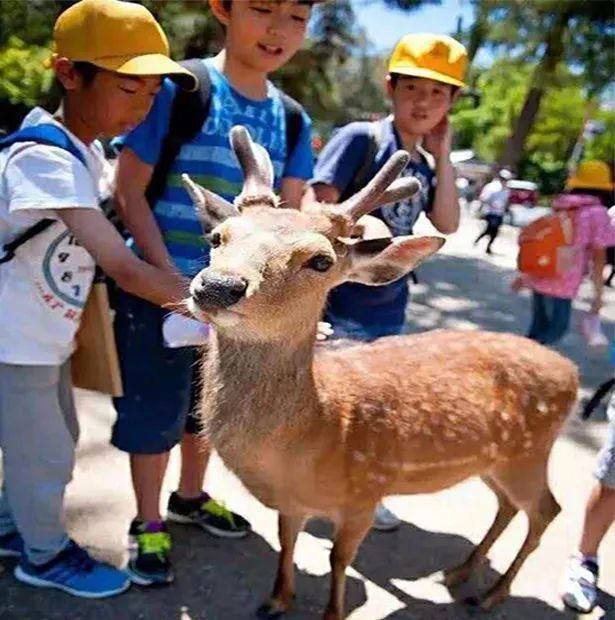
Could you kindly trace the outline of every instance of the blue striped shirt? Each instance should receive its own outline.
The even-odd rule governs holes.
[[[286,116],[279,89],[267,82],[267,97],[262,100],[252,100],[242,95],[232,87],[224,75],[213,66],[212,59],[202,61],[207,65],[211,79],[211,103],[209,112],[201,130],[192,141],[183,145],[172,167],[163,193],[153,210],[166,246],[178,269],[182,274],[191,277],[208,264],[208,250],[193,204],[180,181],[182,173],[188,173],[194,181],[232,202],[242,189],[243,175],[229,143],[229,133],[232,126],[240,124],[247,127],[254,141],[265,147],[272,160],[275,177],[275,187],[279,190],[282,178],[289,177],[309,180],[313,172],[313,158],[311,148],[311,121],[304,111],[303,127],[294,152],[288,155],[286,147]],[[117,140],[119,146],[128,145],[142,161],[153,166],[158,160],[164,139],[168,133],[171,109],[176,90],[174,82],[165,80],[148,116],[142,123],[128,134]]]

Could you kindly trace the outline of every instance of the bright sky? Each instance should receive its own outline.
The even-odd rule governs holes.
[[[461,13],[464,28],[468,27],[472,20],[472,8],[467,0],[442,0],[441,6],[427,6],[415,11],[401,11],[387,8],[381,0],[351,0],[359,22],[367,32],[368,37],[373,44],[376,52],[388,52],[392,50],[398,39],[405,34],[413,32],[430,32],[446,34],[453,34],[457,28],[457,19]]]

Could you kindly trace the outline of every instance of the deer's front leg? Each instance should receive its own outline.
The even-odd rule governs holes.
[[[344,620],[346,569],[352,562],[359,546],[373,523],[375,505],[369,509],[356,513],[342,521],[338,527],[330,557],[331,571],[331,588],[329,601],[323,620]]]
[[[305,521],[305,515],[284,515],[280,513],[278,521],[279,525],[279,539],[281,548],[279,556],[278,570],[274,587],[271,597],[260,608],[258,612],[259,617],[268,619],[278,617],[289,610],[294,598],[294,564],[293,559],[295,546],[298,534],[301,530]]]

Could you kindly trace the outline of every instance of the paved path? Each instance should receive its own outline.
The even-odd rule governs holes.
[[[275,513],[261,506],[216,460],[210,469],[208,489],[251,519],[256,532],[245,541],[221,541],[189,528],[173,528],[177,583],[165,589],[143,591],[135,587],[121,598],[105,601],[84,601],[59,593],[34,589],[16,583],[10,575],[11,563],[0,564],[0,620],[247,620],[270,589],[275,568],[277,543]],[[350,573],[348,598],[352,620],[463,620],[473,617],[438,580],[438,570],[460,562],[487,529],[495,510],[494,499],[478,480],[471,480],[439,494],[389,499],[389,505],[406,520],[396,534],[369,534]],[[460,233],[449,241],[441,254],[422,267],[410,312],[414,331],[449,325],[463,329],[485,328],[523,332],[529,319],[528,297],[517,297],[508,292],[514,260],[515,229],[507,228],[494,247],[499,254],[488,260],[470,244],[481,223],[467,218]],[[555,447],[549,468],[555,493],[564,510],[545,534],[542,546],[530,557],[515,582],[511,598],[495,611],[477,617],[507,620],[554,620],[576,617],[561,610],[557,592],[563,565],[575,541],[596,451],[607,427],[599,413],[597,420],[583,424],[573,420]],[[113,416],[108,400],[91,393],[78,393],[83,430],[74,480],[67,496],[67,520],[72,535],[99,555],[119,564],[124,558],[125,529],[134,512],[127,459],[107,444]],[[296,611],[288,615],[289,620],[318,619],[327,597],[328,577],[329,527],[315,522],[300,537],[297,556],[298,574]],[[525,520],[519,515],[493,550],[481,582],[470,587],[484,587],[509,565],[525,534]],[[561,347],[581,365],[584,393],[609,373],[604,353],[589,353],[574,332]],[[602,582],[605,592],[615,593],[615,530],[605,540]],[[605,593],[592,619],[615,617],[613,598]],[[615,325],[615,293],[608,293],[608,328],[612,336]],[[177,479],[177,457],[175,453],[164,490],[171,492]],[[588,302],[584,294],[575,307],[582,309]]]

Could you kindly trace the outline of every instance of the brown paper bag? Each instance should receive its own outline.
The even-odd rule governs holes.
[[[80,326],[76,335],[76,348],[71,360],[73,385],[80,388],[98,391],[115,397],[123,395],[122,380],[112,322],[112,316],[106,283],[94,281],[81,318]]]

